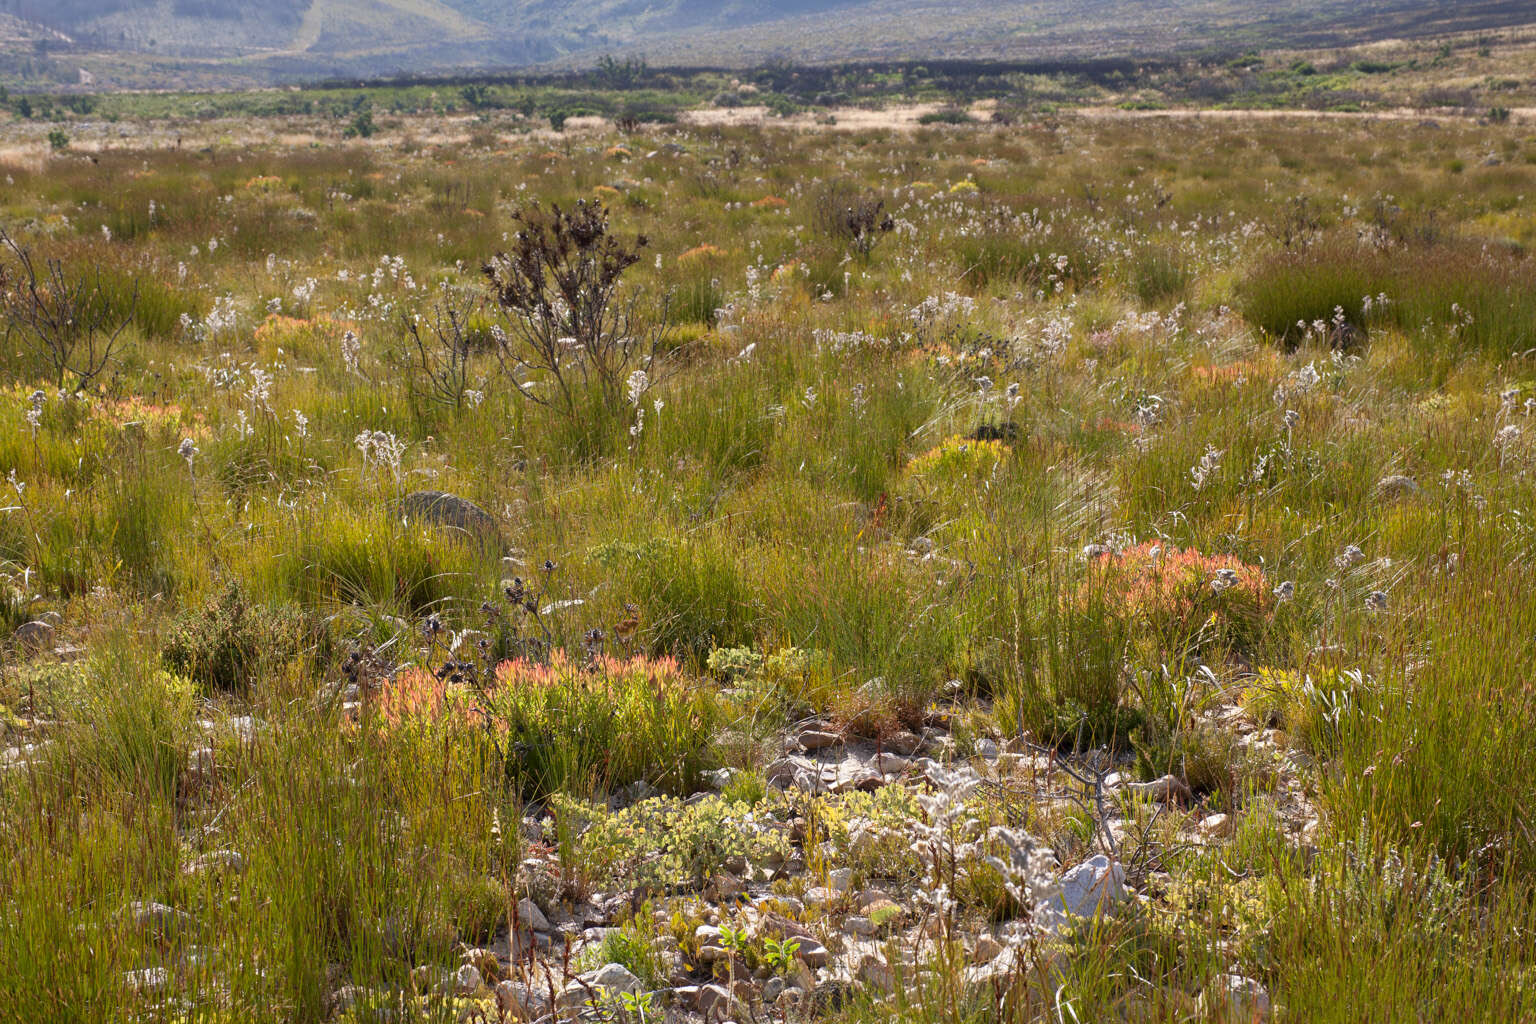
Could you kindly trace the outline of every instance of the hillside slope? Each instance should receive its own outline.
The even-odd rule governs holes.
[[[523,0],[262,0],[0,0],[0,80],[33,77],[63,83],[73,80],[76,66],[92,69],[100,84],[175,87],[180,76],[239,84],[268,84],[327,75],[369,75],[551,63],[589,63],[601,53],[643,54],[653,62],[735,64],[779,57],[811,62],[902,57],[1031,59],[1090,56],[1156,56],[1204,50],[1236,52],[1250,47],[1327,44],[1531,23],[1536,17],[1525,0],[1037,0],[1003,4],[974,0],[732,0],[717,4],[698,0]]]

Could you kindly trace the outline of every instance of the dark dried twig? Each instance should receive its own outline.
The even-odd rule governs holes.
[[[18,332],[25,343],[50,365],[56,387],[63,391],[67,380],[74,377],[73,394],[86,388],[108,366],[114,347],[132,320],[139,294],[136,280],[125,312],[117,310],[105,291],[99,266],[94,272],[73,272],[58,258],[48,258],[40,269],[28,249],[0,228],[0,249],[9,253],[14,269],[0,273],[0,309],[5,321],[5,341]]]
[[[449,296],[425,317],[419,314],[403,317],[404,330],[414,343],[412,393],[418,397],[457,409],[462,408],[471,382],[470,371],[472,340],[467,327],[468,316],[461,309],[456,296]]]

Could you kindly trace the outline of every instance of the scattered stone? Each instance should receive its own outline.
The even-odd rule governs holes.
[[[56,628],[50,623],[38,619],[21,624],[14,630],[13,637],[20,648],[28,654],[32,654],[52,645],[56,635]]]
[[[617,963],[611,963],[580,977],[593,987],[612,992],[636,994],[644,990],[644,984],[626,968]]]
[[[581,1007],[592,997],[593,993],[591,988],[578,979],[573,979],[565,985],[557,996],[556,1004],[559,1009],[573,1009]]]
[[[1000,749],[997,743],[992,739],[983,737],[975,742],[974,747],[976,755],[988,761],[994,761],[1000,756]]]
[[[766,980],[763,986],[761,995],[764,1003],[769,1004],[776,1003],[785,990],[786,982],[782,977],[774,976]]]
[[[150,901],[136,901],[128,904],[124,914],[133,927],[141,933],[151,934],[163,940],[172,938],[195,921],[189,914],[164,904]]]
[[[170,973],[165,967],[150,967],[125,972],[123,976],[124,984],[139,995],[151,995],[159,993],[170,983]]]
[[[1090,917],[1110,909],[1124,898],[1124,867],[1100,853],[1068,871],[1062,878],[1059,895],[1062,907],[1068,914],[1079,917]]]
[[[1232,831],[1230,816],[1224,813],[1218,813],[1206,817],[1198,824],[1197,829],[1200,834],[1207,838],[1215,838],[1227,835]]]
[[[883,746],[885,750],[903,757],[910,757],[916,754],[923,741],[918,735],[906,730],[902,730],[895,733],[885,739]]]
[[[182,874],[189,877],[223,871],[237,874],[244,870],[244,858],[237,850],[221,849],[205,853],[193,859],[182,867]]]
[[[828,871],[828,886],[833,893],[840,894],[845,893],[851,888],[853,873],[850,868],[839,868]]]
[[[232,716],[223,720],[222,725],[223,729],[231,734],[239,743],[246,744],[253,742],[259,730],[265,725],[253,716],[246,715],[242,716]],[[207,730],[211,732],[216,731],[219,726],[215,725],[214,729]]]
[[[866,955],[861,963],[858,972],[858,979],[870,987],[887,994],[893,993],[896,988],[895,973],[889,965],[872,955]]]
[[[549,1013],[549,1002],[547,996],[532,989],[527,984],[509,979],[501,982],[495,989],[496,1008],[504,1018],[514,1021],[531,1022]]]
[[[981,964],[989,963],[999,957],[1004,952],[1004,947],[996,939],[989,935],[982,935],[977,941],[972,954],[972,963]]]
[[[499,529],[494,518],[484,509],[467,499],[439,491],[419,491],[407,495],[400,501],[400,510],[407,517],[470,534],[482,542],[500,542]]]
[[[1269,1018],[1271,1011],[1271,1001],[1267,991],[1259,981],[1239,975],[1229,974],[1218,978],[1202,999],[1202,1016],[1208,1015],[1224,1020],[1246,1024],[1256,1024]]]
[[[0,766],[9,767],[22,767],[34,758],[40,755],[46,748],[46,744],[28,743],[6,748],[0,752]]]
[[[474,965],[466,963],[460,966],[452,975],[452,990],[457,996],[467,997],[477,995],[484,986],[484,981],[480,972]]]
[[[893,753],[882,752],[875,757],[872,762],[874,769],[884,775],[899,775],[906,771],[911,763],[906,758]]]
[[[817,751],[838,745],[843,741],[841,736],[818,725],[813,725],[803,729],[793,737],[792,744],[802,750],[809,752]]]
[[[819,969],[827,966],[830,960],[830,954],[824,945],[815,939],[801,938],[796,954],[807,967],[813,969]]]
[[[1134,795],[1157,802],[1169,802],[1177,800],[1192,800],[1192,794],[1188,785],[1181,779],[1170,774],[1151,782],[1141,783],[1131,782],[1124,787]]]
[[[880,773],[856,757],[849,755],[836,765],[833,778],[829,787],[834,794],[842,794],[857,791],[872,791],[881,787],[885,781]]]
[[[1412,478],[1405,475],[1390,475],[1380,480],[1376,488],[1378,496],[1387,500],[1418,495],[1421,491],[1420,486]]]
[[[721,984],[712,984],[701,987],[698,992],[696,1007],[706,1021],[723,1021],[734,1016],[746,1008],[739,992],[734,992]]]
[[[812,794],[825,792],[827,787],[822,782],[820,767],[815,763],[803,757],[787,756],[769,765],[765,772],[765,779],[769,785],[781,790],[798,789]]]
[[[466,964],[471,965],[478,971],[487,985],[495,985],[501,977],[501,963],[494,951],[482,948],[471,948],[464,951],[462,958]]]
[[[728,901],[741,893],[744,888],[743,882],[735,875],[727,871],[723,871],[712,876],[705,890],[707,896],[718,903]]]
[[[861,915],[854,915],[846,918],[843,924],[843,929],[851,934],[868,937],[876,934],[877,928],[869,918]]]
[[[534,901],[525,897],[519,900],[516,910],[516,919],[520,926],[524,926],[538,932],[551,932],[551,926],[545,915]]]

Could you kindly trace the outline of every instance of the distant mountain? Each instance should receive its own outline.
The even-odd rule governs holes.
[[[0,78],[51,73],[57,82],[73,81],[75,65],[93,68],[98,84],[167,86],[227,78],[230,84],[262,84],[333,75],[359,76],[591,61],[602,53],[643,54],[657,62],[742,64],[774,57],[816,63],[851,59],[952,57],[1018,59],[1095,56],[1160,56],[1201,50],[1238,51],[1253,46],[1324,44],[1536,22],[1531,0],[1031,0],[1003,3],[980,0],[570,0],[0,0]]]

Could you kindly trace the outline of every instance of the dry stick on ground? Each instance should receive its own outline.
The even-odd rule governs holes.
[[[138,284],[136,280],[125,311],[119,314],[103,291],[101,271],[73,273],[57,258],[47,259],[40,270],[29,249],[0,228],[0,250],[9,251],[17,280],[10,282],[11,273],[0,273],[0,303],[5,321],[5,341],[18,332],[26,345],[45,359],[52,370],[55,386],[62,391],[69,376],[75,378],[72,394],[86,388],[108,365],[115,345],[132,320],[138,297]]]
[[[1102,840],[1106,850],[1114,858],[1119,859],[1119,845],[1108,825],[1108,812],[1105,800],[1105,780],[1114,770],[1112,766],[1101,770],[1084,763],[1077,768],[1057,751],[1030,743],[1030,748],[1037,753],[1049,756],[1052,763],[1086,790],[1086,797],[1082,800],[1073,795],[1073,799],[1080,803],[1091,802],[1091,807],[1084,806],[1092,821],[1094,831]]]

